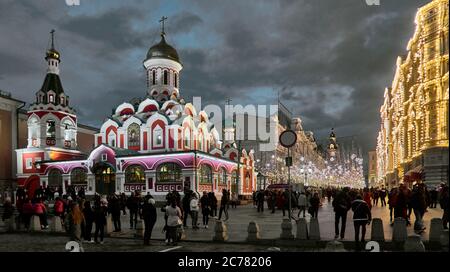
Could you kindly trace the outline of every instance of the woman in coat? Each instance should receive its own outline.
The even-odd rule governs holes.
[[[81,230],[83,222],[84,222],[84,216],[78,204],[74,203],[72,206],[71,212],[67,214],[66,221],[66,228],[69,232],[71,241],[81,241],[81,234],[82,230]]]
[[[174,245],[176,245],[177,237],[177,230],[182,224],[182,213],[180,209],[176,204],[176,200],[172,200],[171,205],[166,208],[167,223],[168,239],[168,243]]]

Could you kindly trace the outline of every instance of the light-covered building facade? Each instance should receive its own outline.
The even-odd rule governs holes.
[[[136,99],[120,104],[101,126],[99,133],[95,134],[95,147],[88,155],[78,151],[76,137],[78,131],[76,114],[69,104],[69,98],[63,91],[59,76],[59,54],[53,47],[47,52],[48,72],[44,85],[36,95],[37,102],[31,106],[28,112],[28,148],[17,150],[18,160],[23,167],[17,172],[24,186],[31,181],[46,186],[74,186],[76,190],[83,186],[87,195],[99,194],[128,193],[138,190],[144,193],[148,192],[161,199],[170,191],[192,190],[200,193],[204,191],[220,193],[223,189],[229,189],[243,197],[250,196],[255,187],[256,179],[253,169],[254,163],[253,151],[238,150],[233,141],[221,141],[219,132],[210,121],[206,112],[197,109],[180,96],[180,74],[183,67],[176,50],[166,42],[165,32],[161,32],[161,42],[150,48],[143,63],[147,79],[147,90],[144,98]]]

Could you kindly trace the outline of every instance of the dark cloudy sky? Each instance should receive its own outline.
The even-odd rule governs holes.
[[[339,136],[356,135],[364,150],[374,148],[379,124],[379,111],[385,87],[390,85],[394,74],[396,57],[405,54],[407,42],[415,30],[414,19],[417,9],[429,0],[380,0],[381,6],[369,6],[362,0],[274,0],[260,1],[234,0],[230,1],[196,0],[164,1],[80,0],[81,6],[67,6],[64,0],[0,0],[0,89],[11,92],[15,98],[30,102],[34,101],[34,94],[42,85],[46,67],[44,54],[49,42],[49,31],[56,28],[57,48],[62,53],[61,76],[66,93],[71,97],[71,105],[76,108],[81,123],[99,126],[114,106],[126,100],[146,95],[145,78],[142,63],[149,47],[159,41],[159,19],[163,14],[169,18],[166,25],[167,41],[177,49],[184,67],[181,77],[181,95],[190,100],[192,96],[202,96],[202,103],[224,104],[226,97],[231,97],[233,102],[275,104],[278,90],[284,103],[303,119],[305,129],[313,131],[318,139],[323,138],[333,126]]]

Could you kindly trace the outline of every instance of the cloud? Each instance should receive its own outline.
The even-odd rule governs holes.
[[[18,99],[32,101],[36,90],[41,86],[45,71],[45,64],[42,59],[48,40],[48,31],[54,27],[57,31],[57,44],[62,54],[61,78],[74,107],[78,109],[80,122],[99,126],[114,106],[135,96],[145,96],[146,90],[142,62],[149,47],[159,41],[159,17],[167,15],[167,41],[177,49],[184,67],[180,79],[180,94],[190,101],[193,95],[202,96],[202,103],[224,104],[226,98],[232,98],[233,102],[274,104],[278,89],[283,103],[302,119],[305,130],[313,130],[318,139],[325,138],[331,127],[335,127],[338,136],[358,135],[358,141],[366,150],[374,148],[379,124],[379,110],[385,86],[391,85],[397,55],[404,54],[407,42],[414,32],[414,17],[417,9],[429,0],[408,0],[382,1],[380,6],[367,6],[363,0],[331,0],[309,1],[292,0],[262,1],[153,1],[84,1],[79,8],[68,7],[60,0],[57,5],[52,1],[27,2],[6,0],[0,3],[0,33],[4,38],[0,44],[0,89],[11,90]]]

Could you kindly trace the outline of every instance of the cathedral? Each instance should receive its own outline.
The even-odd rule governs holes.
[[[199,193],[204,191],[217,193],[220,199],[222,189],[226,189],[244,198],[251,195],[256,186],[256,176],[254,172],[254,151],[238,150],[234,141],[234,135],[227,135],[223,141],[219,138],[222,131],[218,131],[210,121],[207,113],[186,102],[180,95],[180,74],[183,66],[177,51],[166,42],[166,34],[162,28],[160,42],[150,47],[143,63],[147,80],[147,89],[145,97],[120,104],[101,126],[99,133],[95,134],[95,147],[87,154],[81,152],[77,146],[77,120],[76,111],[69,105],[70,98],[64,91],[59,74],[60,70],[61,55],[55,48],[53,41],[53,30],[51,47],[46,51],[47,73],[43,84],[36,94],[36,102],[30,105],[28,112],[28,141],[26,149],[17,149],[17,173],[18,185],[24,187],[31,196],[38,186],[67,189],[69,185],[78,190],[83,187],[87,195],[105,195],[124,192],[128,194],[137,190],[144,194],[149,193],[161,200],[170,191],[179,191],[192,190]],[[224,128],[228,134],[233,134],[235,130]]]

